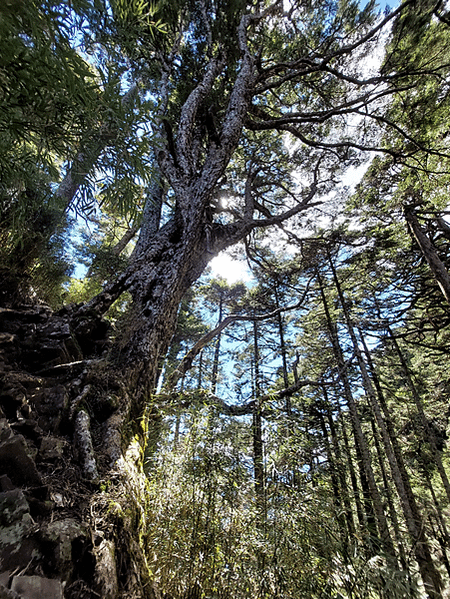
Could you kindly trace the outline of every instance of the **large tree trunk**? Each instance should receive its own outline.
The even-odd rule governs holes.
[[[158,415],[152,411],[151,402],[163,359],[175,330],[178,307],[185,292],[198,277],[214,254],[243,237],[255,224],[248,221],[227,228],[213,223],[207,210],[216,184],[223,172],[239,140],[243,122],[251,96],[248,92],[254,82],[253,59],[243,46],[244,57],[223,123],[221,143],[210,148],[203,166],[194,165],[190,135],[197,110],[211,88],[217,73],[218,62],[212,60],[203,80],[186,101],[181,115],[177,138],[177,165],[168,149],[160,151],[158,157],[162,173],[169,179],[176,196],[174,216],[159,229],[144,226],[138,247],[129,266],[96,297],[85,305],[66,310],[61,316],[75,347],[80,347],[85,356],[78,355],[81,365],[74,377],[65,380],[72,402],[65,430],[57,428],[51,433],[65,438],[70,445],[73,429],[79,420],[78,437],[84,440],[78,454],[70,463],[92,487],[86,493],[86,501],[77,507],[77,518],[90,533],[83,538],[89,567],[68,579],[58,567],[49,572],[52,577],[83,589],[76,597],[130,598],[151,598],[155,596],[148,573],[145,554],[142,549],[145,544],[147,494],[143,466],[143,452],[148,428],[157,424]],[[101,355],[106,329],[101,318],[113,303],[126,290],[132,295],[132,306],[107,354]],[[64,371],[64,362],[74,362],[74,356],[63,356],[60,361]],[[78,419],[77,414],[83,407],[91,416]],[[246,23],[242,24],[241,40],[245,40]],[[27,565],[19,563],[12,566],[22,568]],[[100,492],[95,491],[100,480]]]
[[[142,257],[129,267],[128,271],[88,305],[63,309],[59,315],[43,308],[0,311],[1,390],[0,415],[0,468],[9,478],[1,479],[0,502],[15,493],[21,506],[11,526],[19,529],[15,543],[19,551],[3,550],[0,536],[0,569],[26,571],[33,552],[32,571],[44,573],[39,584],[66,586],[65,598],[154,598],[157,594],[151,583],[145,555],[146,504],[148,500],[143,465],[143,452],[149,427],[157,429],[158,419],[151,402],[161,364],[175,329],[178,307],[184,293],[202,271],[210,256],[205,250],[205,238],[202,219],[198,215],[194,222],[178,226],[174,221],[157,233]],[[129,289],[133,298],[133,306],[113,343],[108,341],[109,326],[100,317],[122,289]],[[12,452],[21,463],[10,466]],[[36,518],[37,524],[33,529],[31,517]],[[4,534],[12,534],[9,526]]]

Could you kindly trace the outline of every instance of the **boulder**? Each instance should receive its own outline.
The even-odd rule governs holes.
[[[54,507],[53,501],[49,500],[49,488],[44,485],[39,487],[29,488],[25,490],[25,495],[30,508],[30,513],[33,518],[41,518],[50,515]]]
[[[67,441],[61,438],[52,436],[42,438],[38,456],[40,461],[49,462],[60,461],[63,457],[64,451],[67,445]]]
[[[13,591],[2,584],[0,582],[0,599],[22,599],[22,597],[14,591]]]
[[[37,543],[33,536],[35,524],[29,512],[29,506],[22,491],[17,489],[0,493],[0,572],[26,568],[32,561],[41,557],[41,554]]]
[[[26,443],[24,438],[20,435],[16,435],[0,442],[0,474],[6,474],[17,487],[26,486],[38,487],[42,484],[40,477],[35,464],[28,454]]]
[[[20,435],[16,435],[0,442],[0,474],[6,474],[16,486],[41,486],[41,479],[37,470],[34,462],[28,454],[26,444],[24,438]]]
[[[15,489],[0,493],[0,524],[4,527],[8,526],[18,520],[22,520],[23,515],[29,511],[29,506],[22,491],[18,489]]]
[[[15,488],[10,479],[7,475],[1,475],[0,478],[0,492],[9,491],[13,490]]]
[[[11,438],[15,435],[14,434],[6,418],[0,418],[0,442]]]
[[[21,434],[28,439],[30,439],[35,443],[39,442],[44,433],[35,420],[31,418],[20,418],[19,420],[12,423],[11,428],[17,433]]]
[[[45,578],[38,576],[14,576],[11,586],[11,590],[17,593],[24,599],[63,599],[63,588],[62,583],[58,580]]]
[[[57,430],[68,407],[69,399],[67,391],[63,385],[55,385],[55,386],[41,389],[32,396],[32,400],[38,415],[38,422],[42,429],[47,432],[53,432]]]
[[[67,519],[51,522],[44,526],[40,531],[40,535],[43,541],[52,547],[53,559],[56,568],[62,578],[67,581],[71,576],[76,558],[72,554],[72,549],[74,541],[88,538],[87,530],[80,524],[73,519],[67,518]]]

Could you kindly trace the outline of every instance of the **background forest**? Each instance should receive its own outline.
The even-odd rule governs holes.
[[[91,515],[104,506],[105,533],[118,545],[113,526],[129,500],[118,480],[132,479],[137,497],[132,527],[151,586],[132,580],[116,548],[114,585],[92,565],[97,590],[67,597],[159,597],[167,599],[284,598],[329,599],[450,597],[449,362],[450,346],[450,212],[449,207],[450,15],[444,2],[409,0],[382,13],[372,1],[364,7],[350,0],[265,2],[195,0],[153,3],[145,0],[4,0],[0,9],[0,315],[32,305],[49,305],[55,317],[68,320],[77,353],[45,367],[66,366],[70,417],[50,433],[69,439],[86,434],[88,450],[74,455]],[[230,252],[232,274],[212,272],[207,264],[223,250]],[[137,439],[136,479],[119,461]]]

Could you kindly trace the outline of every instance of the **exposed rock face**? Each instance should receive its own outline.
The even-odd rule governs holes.
[[[85,321],[70,325],[70,309],[54,314],[47,306],[22,306],[14,309],[0,308],[0,598],[79,599],[158,599],[158,594],[149,579],[145,558],[138,540],[142,532],[142,507],[145,497],[137,458],[121,458],[121,434],[116,430],[121,470],[111,470],[111,452],[106,452],[104,445],[121,400],[122,386],[101,356],[107,346],[108,324]],[[103,490],[113,477],[115,497]]]
[[[44,306],[25,306],[18,309],[0,309],[0,597],[21,597],[25,599],[61,599],[65,597],[100,597],[95,588],[93,555],[90,531],[83,519],[83,503],[86,495],[82,474],[73,458],[72,427],[68,414],[70,398],[78,393],[77,385],[72,383],[84,366],[80,348],[64,317],[53,315],[50,309]]]
[[[108,324],[87,320],[73,324],[69,308],[55,315],[48,307],[32,305],[0,310],[0,598],[45,599],[158,599],[159,595],[149,580],[145,557],[138,540],[142,532],[142,505],[145,500],[139,463],[140,449],[134,457],[122,456],[120,431],[116,428],[119,470],[111,468],[111,451],[107,452],[108,435],[120,404],[123,385],[105,364],[102,354],[107,346]]]
[[[11,430],[11,437],[0,441],[0,471],[8,476],[15,485],[22,486],[37,486],[41,485],[41,479],[36,467],[35,463],[28,450],[25,439],[22,435],[13,434]]]
[[[21,597],[25,599],[41,599],[44,597],[47,599],[63,599],[63,587],[60,581],[37,576],[15,576],[12,581],[11,590],[17,593]]]
[[[30,509],[28,504],[22,491],[18,489],[12,490],[0,493],[0,520],[1,524],[0,535],[0,569],[3,571],[11,571],[17,568],[18,564],[22,564],[27,558],[30,562],[34,559],[42,558],[38,545],[33,539],[33,532],[35,524],[30,514]]]

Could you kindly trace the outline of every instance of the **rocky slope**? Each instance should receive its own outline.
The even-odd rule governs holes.
[[[86,390],[85,379],[87,362],[83,357],[82,344],[71,332],[66,314],[55,315],[47,306],[23,305],[13,309],[0,307],[0,598],[12,597],[58,599],[63,597],[80,599],[118,595],[116,565],[105,535],[96,530],[92,517],[92,497],[98,490],[97,469],[89,428],[89,411],[79,411]],[[97,356],[99,348],[94,338],[83,340]],[[111,578],[110,591],[105,591],[99,580]],[[98,554],[107,555],[102,561],[105,572],[98,572]]]

